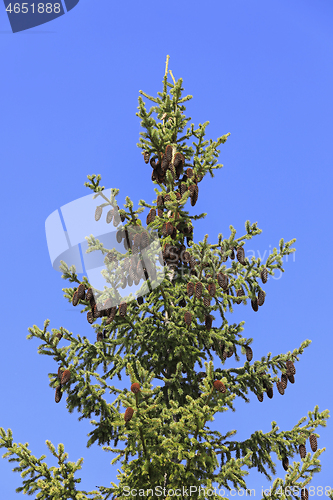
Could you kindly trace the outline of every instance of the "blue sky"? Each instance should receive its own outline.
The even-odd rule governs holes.
[[[137,112],[139,89],[154,96],[161,91],[167,53],[175,79],[183,78],[184,95],[194,95],[185,112],[195,126],[208,120],[206,140],[231,132],[226,144],[221,146],[219,162],[225,166],[200,184],[199,199],[191,214],[207,212],[207,217],[195,223],[194,240],[199,241],[208,233],[210,242],[215,242],[219,232],[228,238],[230,223],[243,236],[245,221],[257,222],[263,232],[245,245],[246,251],[267,256],[283,237],[287,241],[296,238],[296,253],[284,262],[286,273],[267,282],[265,305],[256,313],[241,304],[228,318],[231,323],[245,321],[244,337],[253,337],[254,359],[295,350],[306,338],[313,341],[296,364],[296,384],[289,385],[283,397],[275,389],[274,399],[259,403],[255,395],[250,395],[251,403],[236,402],[237,413],[218,415],[210,427],[224,431],[238,429],[237,439],[244,440],[257,429],[268,432],[274,419],[282,430],[289,430],[318,403],[320,411],[331,409],[332,391],[331,270],[330,266],[332,195],[332,103],[333,7],[332,2],[303,0],[275,2],[263,1],[156,2],[148,1],[118,3],[102,0],[95,2],[81,0],[74,9],[58,19],[28,31],[12,34],[4,7],[0,9],[0,36],[2,68],[1,132],[2,200],[2,301],[4,306],[2,326],[0,427],[12,428],[15,442],[28,442],[34,455],[47,454],[48,465],[53,465],[44,442],[63,443],[71,461],[84,457],[81,487],[88,490],[115,481],[119,464],[109,466],[113,457],[96,446],[86,449],[89,422],[80,422],[66,410],[65,397],[57,406],[46,375],[57,368],[53,360],[37,354],[38,340],[26,341],[27,328],[35,324],[42,328],[45,318],[51,319],[50,329],[62,327],[94,340],[94,333],[84,317],[63,298],[61,289],[68,285],[52,267],[46,243],[45,220],[57,208],[90,193],[84,186],[87,175],[101,173],[104,186],[119,188],[118,204],[123,204],[127,195],[135,202],[154,199],[150,165],[145,165],[138,145],[141,128]],[[321,456],[322,472],[314,476],[311,486],[333,486],[331,466],[333,459],[333,421],[329,418],[327,428],[318,427],[318,447],[327,449]],[[14,499],[21,480],[7,460],[0,460],[1,498]],[[264,476],[251,470],[247,483],[261,499],[261,488],[271,486]],[[277,477],[285,477],[283,467],[277,460]],[[115,382],[116,387],[129,387],[125,379]]]

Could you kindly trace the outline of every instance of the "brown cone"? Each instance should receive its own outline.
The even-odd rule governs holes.
[[[287,374],[294,375],[296,374],[296,370],[294,365],[292,361],[288,360],[286,362]]]
[[[252,308],[256,313],[258,310],[258,303],[257,298],[253,299],[252,298],[251,303]]]
[[[61,385],[63,385],[70,381],[71,375],[70,370],[65,370],[62,375],[61,381]]]
[[[304,444],[301,444],[299,447],[300,458],[301,457],[303,460],[306,456],[306,448]]]
[[[208,308],[210,305],[211,301],[211,297],[209,296],[205,296],[203,299],[204,307]]]
[[[293,374],[287,374],[288,379],[290,383],[294,384],[295,383],[295,379]]]
[[[184,317],[185,324],[188,326],[192,325],[191,324],[192,315],[191,314],[189,311],[186,311]]]
[[[122,316],[122,317],[126,315],[127,309],[127,302],[123,302],[119,304],[119,315]]]
[[[286,457],[285,457],[282,462],[283,467],[285,471],[287,471],[289,466],[289,459]]]
[[[221,273],[220,272],[217,276],[218,283],[221,288],[225,290],[228,288],[229,279],[228,276]]]
[[[207,288],[208,288],[208,293],[209,293],[211,297],[215,297],[216,289],[216,285],[214,283],[210,283]]]
[[[147,151],[145,151],[144,154],[144,160],[146,164],[148,164],[150,156],[150,153]]]
[[[190,281],[187,285],[187,294],[190,298],[193,295],[194,291],[194,284],[191,282]]]
[[[111,223],[113,218],[114,212],[113,208],[112,210],[111,208],[107,213],[106,220],[107,224]]]
[[[260,274],[263,285],[264,284],[268,281],[267,280],[268,272],[266,268],[264,267],[261,272]]]
[[[286,389],[288,381],[288,378],[286,374],[284,373],[282,373],[281,378],[281,382],[284,389]]]
[[[61,385],[59,385],[56,387],[55,396],[55,402],[58,403],[59,403],[62,397]]]
[[[278,381],[276,385],[277,385],[278,392],[282,395],[284,395],[284,391],[285,393],[283,385],[281,381]]]
[[[207,331],[210,331],[212,326],[212,316],[209,315],[205,317],[205,326]]]
[[[224,384],[219,380],[215,380],[213,384],[214,388],[218,391],[222,393],[224,393],[226,392],[226,388]]]
[[[87,320],[91,325],[94,321],[94,319],[92,311],[88,311],[87,314]]]
[[[260,402],[263,402],[263,397],[264,399],[263,393],[259,394],[257,394],[257,397]]]
[[[76,306],[78,303],[78,291],[76,290],[73,295],[72,302],[73,306]]]
[[[247,361],[251,361],[253,357],[253,352],[251,347],[249,346],[247,346],[245,347],[246,351],[246,355]]]
[[[314,452],[317,450],[317,439],[315,435],[313,434],[311,434],[309,438],[311,450]]]
[[[262,290],[261,289],[258,293],[258,305],[261,306],[262,306],[265,300],[265,292]]]
[[[270,399],[274,398],[273,397],[273,387],[269,387],[267,390],[267,394]]]
[[[125,412],[124,417],[125,422],[129,422],[131,419],[134,413],[134,409],[130,407],[128,407]]]
[[[80,284],[77,290],[78,294],[78,299],[80,300],[84,300],[85,296],[85,286],[84,284]]]
[[[202,295],[202,291],[203,287],[201,282],[197,282],[195,285],[195,295],[198,300]]]
[[[165,150],[165,156],[168,162],[171,162],[172,158],[172,146],[170,145],[168,145]]]
[[[103,332],[98,332],[97,335],[97,342],[102,341],[103,341]]]
[[[131,386],[131,390],[134,394],[138,394],[136,393],[140,392],[141,388],[140,390],[140,384],[138,383],[133,383]]]
[[[245,265],[245,252],[243,247],[238,247],[237,252],[237,260],[243,265]]]
[[[308,500],[309,496],[309,492],[308,492],[307,488],[302,488],[301,491],[301,499],[304,500]]]

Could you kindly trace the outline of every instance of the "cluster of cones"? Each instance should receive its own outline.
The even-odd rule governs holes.
[[[288,381],[293,384],[295,381],[295,376],[296,370],[294,365],[292,361],[288,360],[286,363],[286,372],[281,374],[281,379],[276,383],[278,391],[282,395],[284,395],[287,385]],[[273,397],[273,387],[265,380],[263,380],[263,385],[266,390],[267,395],[271,400]],[[263,401],[264,393],[260,393],[256,395],[258,399],[261,403]],[[264,376],[267,374],[263,373],[260,375]]]
[[[59,367],[58,372],[58,379],[60,380],[60,384],[56,387],[55,396],[55,403],[59,403],[62,397],[62,386],[63,386],[68,383],[71,377],[71,375],[70,370],[63,370],[63,369]]]
[[[109,225],[113,220],[113,224],[115,228],[116,227],[121,223],[119,222],[124,222],[126,218],[124,214],[119,212],[119,206],[117,206],[112,208],[107,212],[106,221]],[[97,206],[95,212],[95,221],[99,221],[102,215],[103,211],[103,207],[101,206]]]
[[[317,451],[317,439],[315,435],[311,434],[309,437],[310,446],[313,453]],[[306,457],[306,449],[305,444],[301,444],[299,447],[299,453],[302,460]],[[301,491],[301,499],[306,500],[308,500],[309,496],[309,491],[305,488],[304,487]],[[282,461],[282,464],[285,471],[287,471],[289,466],[289,461],[288,457],[284,457]]]

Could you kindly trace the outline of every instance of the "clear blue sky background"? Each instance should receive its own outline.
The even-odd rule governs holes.
[[[87,174],[101,174],[103,186],[120,188],[118,200],[122,205],[127,194],[136,204],[141,197],[150,203],[154,196],[150,165],[145,165],[139,147],[140,120],[136,115],[140,89],[155,97],[162,87],[166,56],[170,54],[170,67],[176,79],[183,77],[184,95],[193,95],[186,112],[196,127],[208,119],[207,140],[231,132],[228,142],[220,147],[219,161],[225,167],[201,183],[198,203],[191,213],[208,212],[206,219],[195,223],[195,242],[209,234],[209,241],[215,242],[219,231],[229,238],[229,224],[236,228],[238,237],[244,234],[244,221],[257,222],[263,233],[247,243],[245,250],[268,255],[282,237],[287,241],[295,237],[297,251],[285,264],[286,273],[266,283],[266,302],[257,314],[241,304],[229,318],[231,323],[245,320],[244,337],[253,337],[254,361],[272,351],[272,356],[294,350],[307,338],[313,341],[296,364],[296,383],[288,386],[284,397],[275,392],[273,399],[259,403],[255,395],[250,395],[251,403],[236,402],[237,413],[218,415],[210,427],[224,431],[238,429],[237,439],[244,440],[257,429],[268,432],[274,419],[282,430],[289,430],[318,403],[320,411],[332,408],[331,250],[332,246],[332,105],[333,5],[329,0],[256,1],[160,2],[119,2],[82,0],[72,11],[48,24],[12,35],[4,7],[0,7],[1,81],[1,118],[0,122],[2,189],[2,344],[0,354],[0,426],[13,429],[14,442],[28,442],[36,457],[48,452],[44,441],[63,442],[71,460],[85,459],[81,473],[83,490],[116,481],[118,465],[110,466],[113,456],[96,446],[86,449],[87,434],[91,429],[89,422],[78,422],[76,414],[67,413],[65,396],[57,406],[47,376],[57,368],[51,357],[37,355],[38,340],[26,341],[27,328],[35,324],[42,328],[45,318],[51,319],[50,328],[63,327],[94,340],[96,336],[83,316],[63,298],[61,288],[68,285],[51,266],[45,235],[45,220],[56,208],[90,193],[84,186]],[[313,480],[311,486],[333,486],[333,420],[329,418],[327,428],[319,427],[322,470]],[[17,498],[15,490],[22,482],[7,460],[0,460],[0,497],[7,500]],[[261,488],[271,486],[264,476],[251,469],[247,487],[256,488],[256,498],[261,498]],[[277,477],[284,477],[283,465],[277,460]],[[127,378],[115,382],[116,387],[128,387]],[[235,364],[231,357],[225,367]],[[48,465],[55,464],[48,454]]]

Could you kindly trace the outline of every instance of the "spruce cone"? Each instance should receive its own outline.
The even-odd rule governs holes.
[[[164,202],[170,202],[171,200],[170,194],[166,194],[164,198]]]
[[[313,434],[311,434],[309,438],[311,450],[314,452],[318,451],[317,450],[317,439],[315,435]]]
[[[249,346],[247,346],[245,347],[246,351],[246,355],[247,361],[251,361],[253,357],[253,352],[251,347]]]
[[[191,206],[195,206],[196,203],[198,199],[198,192],[199,190],[197,185],[195,184],[194,186],[194,190],[192,195],[191,198]]]
[[[271,399],[273,398],[273,387],[269,387],[266,392],[267,392],[268,397]]]
[[[94,321],[94,319],[92,311],[88,311],[87,314],[87,321],[90,323],[88,324],[92,324]]]
[[[210,304],[211,300],[210,296],[205,296],[203,299],[204,307],[208,308],[209,306],[210,308]]]
[[[288,381],[288,378],[286,374],[284,372],[281,376],[281,382],[284,389],[286,389]]]
[[[168,162],[170,163],[172,159],[172,146],[170,145],[168,145],[165,150],[165,156]]]
[[[193,169],[191,168],[187,168],[186,173],[187,178],[192,178],[193,176]]]
[[[196,264],[197,264],[197,263],[194,257],[191,254],[190,259],[190,265],[191,269],[194,269]]]
[[[194,291],[194,284],[191,282],[190,281],[187,285],[187,294],[190,298],[193,295]]]
[[[201,282],[197,282],[195,285],[195,295],[198,300],[201,297],[202,293],[202,291],[203,287]]]
[[[218,391],[222,393],[224,393],[226,392],[226,388],[224,384],[219,380],[215,380],[213,384],[214,388]]]
[[[191,324],[192,315],[191,314],[189,311],[186,311],[184,317],[185,324],[188,326],[192,325]]]
[[[252,308],[256,313],[258,310],[258,303],[257,298],[253,299],[252,298],[251,303]]]
[[[263,393],[260,394],[257,394],[257,397],[260,402],[263,402],[263,396],[264,398]]]
[[[134,409],[130,407],[128,407],[125,412],[124,419],[126,423],[130,421],[134,413]]]
[[[244,291],[242,287],[241,288],[237,290],[236,295],[238,297],[242,296],[244,295]],[[237,304],[239,304],[243,301],[240,299],[238,299],[236,300]]]
[[[308,500],[309,496],[309,492],[308,492],[307,488],[302,488],[301,491],[301,499],[304,500]]]
[[[218,273],[217,278],[219,286],[224,290],[226,290],[228,287],[229,280],[228,276],[221,273]]]
[[[70,369],[69,371],[68,369],[64,371],[61,378],[61,385],[63,385],[69,382],[69,381],[71,377]]]
[[[174,228],[171,222],[170,221],[166,223],[166,234],[171,236],[173,232]]]
[[[237,252],[237,260],[243,265],[245,265],[245,252],[243,247],[238,247]]]
[[[116,235],[116,239],[119,244],[121,243],[123,238],[124,234],[122,229],[121,229],[117,231]]]
[[[187,187],[185,183],[181,183],[180,186],[180,193],[182,197],[187,190]]]
[[[118,209],[115,208],[114,210],[113,225],[115,227],[117,227],[119,224],[121,220],[118,210]]]
[[[142,305],[144,301],[142,296],[139,296],[137,299],[137,301],[138,305]]]
[[[119,304],[119,315],[122,316],[122,317],[126,315],[127,309],[127,302],[123,302]]]
[[[114,210],[112,209],[110,209],[107,214],[106,219],[107,224],[111,223],[113,218],[114,212]]]
[[[100,220],[102,213],[103,210],[101,206],[98,206],[95,211],[95,220],[98,221]]]
[[[77,290],[78,295],[78,299],[80,300],[84,300],[85,296],[85,286],[84,284],[80,284]]]
[[[279,381],[276,383],[278,391],[281,395],[284,395],[284,389],[283,385],[281,381]]]
[[[97,342],[102,341],[103,341],[104,335],[103,337],[103,332],[98,332],[97,335]]]
[[[289,466],[289,459],[286,457],[285,457],[282,462],[283,467],[285,471],[287,471]]]
[[[231,252],[230,257],[233,261],[235,259],[235,255],[234,248],[231,248]]]
[[[227,349],[227,353],[226,353],[228,358],[232,357],[234,353],[234,349],[231,347],[228,351]]]
[[[148,164],[150,156],[150,153],[147,151],[145,151],[144,154],[144,160],[146,164]]]
[[[138,383],[133,383],[131,386],[131,390],[134,394],[138,394],[136,393],[140,392],[141,388],[140,390],[140,384]]]
[[[294,365],[292,361],[288,360],[286,361],[287,375],[294,375],[296,374],[296,370]]]
[[[262,290],[261,289],[258,293],[258,305],[261,306],[262,306],[265,300],[265,292]]]
[[[61,384],[56,387],[55,396],[55,402],[58,403],[59,403],[62,397]]]
[[[76,290],[73,295],[72,302],[73,306],[76,306],[78,303],[78,291]]]
[[[117,308],[117,306],[113,306],[112,308],[111,306],[110,312],[108,316],[108,319],[106,321],[107,326],[109,324],[113,321],[116,314]]]
[[[190,262],[190,257],[191,257],[189,252],[188,251],[184,251],[180,254],[182,255],[182,260],[184,264],[186,264]]]
[[[92,309],[93,317],[97,319],[98,318],[102,317],[102,311],[98,309],[97,304],[94,304],[93,308]]]
[[[262,283],[265,284],[267,282],[268,272],[266,268],[264,267],[261,272],[260,276],[261,276]]]
[[[209,315],[205,317],[205,326],[207,331],[210,331],[212,326],[212,316]]]
[[[299,451],[301,459],[304,459],[306,456],[306,448],[304,444],[301,444],[299,447]]]
[[[163,156],[161,164],[161,169],[163,173],[164,175],[169,165],[169,162],[165,156]]]
[[[293,374],[287,374],[288,379],[290,383],[294,384],[295,383],[295,379]]]
[[[143,250],[148,247],[149,243],[149,236],[147,232],[143,232],[141,235],[140,244],[141,250]]]
[[[210,283],[207,288],[208,289],[208,293],[209,293],[211,297],[215,297],[216,291],[216,285],[214,283]]]

